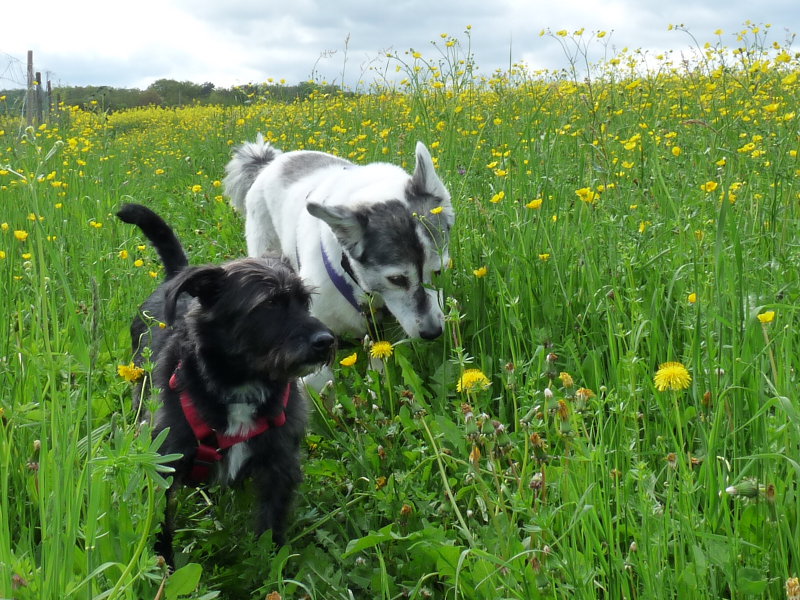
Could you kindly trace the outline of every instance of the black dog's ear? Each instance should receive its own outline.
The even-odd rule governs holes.
[[[164,311],[167,323],[172,323],[175,317],[177,300],[183,292],[199,299],[203,307],[210,307],[217,301],[224,287],[226,276],[224,269],[218,266],[211,265],[186,268],[170,281],[170,286],[166,294]]]

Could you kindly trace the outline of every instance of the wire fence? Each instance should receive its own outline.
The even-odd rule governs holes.
[[[44,81],[40,71],[35,71],[32,51],[28,51],[26,62],[8,53],[0,53],[0,90],[7,90],[6,94],[11,96],[12,102],[6,104],[6,109],[23,115],[27,125],[38,125],[45,122],[49,119],[52,109],[52,97],[50,80]]]
[[[26,63],[18,58],[9,54],[0,52],[0,89],[18,89],[27,87]]]

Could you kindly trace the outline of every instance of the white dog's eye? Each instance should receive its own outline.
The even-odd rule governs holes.
[[[399,287],[407,288],[409,284],[409,281],[407,277],[403,275],[395,275],[391,276],[387,276],[387,280],[392,284]]]

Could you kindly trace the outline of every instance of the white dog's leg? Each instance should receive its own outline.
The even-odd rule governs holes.
[[[268,252],[275,253],[280,253],[280,244],[272,222],[266,203],[260,198],[247,198],[247,213],[245,227],[248,255],[252,257],[259,257]]]

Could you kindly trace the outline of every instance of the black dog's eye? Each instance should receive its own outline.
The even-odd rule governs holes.
[[[280,308],[284,307],[288,305],[290,299],[288,295],[281,293],[276,293],[269,297],[264,303],[265,306],[269,308]]]
[[[409,284],[409,281],[407,277],[403,275],[395,275],[387,277],[388,281],[395,286],[407,288]]]

